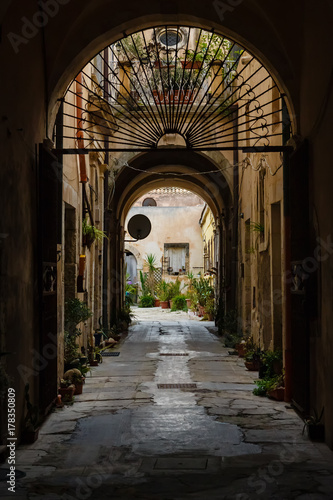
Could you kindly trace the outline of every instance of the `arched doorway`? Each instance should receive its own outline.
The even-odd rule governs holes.
[[[185,24],[193,20],[193,11],[201,26],[221,28],[224,23],[224,29],[240,42],[253,49],[275,72],[294,103],[303,135],[310,133],[321,105],[320,95],[324,97],[324,91],[316,93],[316,86],[306,74],[305,67],[311,64],[311,50],[304,49],[302,61],[303,72],[297,62],[301,60],[295,46],[297,40],[303,40],[308,30],[301,33],[296,13],[285,21],[283,9],[278,13],[272,11],[270,6],[261,7],[255,1],[250,6],[240,5],[229,9],[225,12],[217,11],[215,5],[185,7],[182,14],[170,11],[166,13],[172,24],[181,18]],[[60,13],[47,27],[48,43],[47,56],[50,64],[46,70],[50,99],[44,99],[51,102],[50,113],[46,119],[52,126],[56,109],[53,105],[62,93],[73,74],[81,68],[83,60],[87,61],[97,50],[104,47],[110,41],[119,39],[121,29],[127,29],[131,32],[136,30],[138,26],[150,26],[160,24],[161,14],[155,11],[155,6],[144,5],[139,13],[134,5],[128,22],[124,23],[121,17],[113,16],[112,6],[101,1],[95,8],[83,8],[78,19],[74,8]],[[16,106],[20,111],[24,110],[22,122],[24,126],[33,119],[36,126],[28,127],[27,138],[32,150],[34,142],[40,142],[45,135],[41,118],[44,114],[43,101],[39,94],[30,101],[22,102],[22,106]],[[42,68],[42,64],[36,49],[38,34],[33,42],[19,47],[19,53],[15,61],[11,61],[12,47],[6,38],[5,56],[10,74],[16,74],[12,67],[22,61],[21,72],[26,71],[27,66]],[[316,144],[314,151],[316,166],[315,176],[319,181],[322,175],[328,187],[330,178],[322,165],[326,164],[322,157],[322,152],[327,150],[327,160],[329,155],[327,146],[329,139],[324,130],[320,136],[313,139]],[[327,216],[327,207],[322,207],[320,201],[323,197],[322,190],[312,194],[320,208],[316,228],[316,237],[326,238],[330,228],[330,220]],[[16,219],[10,213],[4,224],[9,228],[14,229],[20,225],[27,228],[33,218],[33,208]],[[32,274],[32,266],[28,266],[30,271],[24,266],[17,272],[16,266],[19,259],[13,257],[11,276],[25,276],[24,281],[31,292]],[[10,6],[6,17],[5,34],[18,29],[13,19],[18,17]],[[89,17],[91,21],[91,30],[89,34],[89,42],[80,32]],[[29,184],[29,175],[20,168],[17,177],[25,186]],[[315,29],[312,13],[309,8],[304,15],[305,23]],[[106,16],[113,21],[113,25],[101,30],[99,20]],[[9,93],[7,106],[15,110],[14,99],[17,104],[18,94]],[[305,101],[310,100],[313,95],[320,96],[309,112]],[[30,20],[35,13],[33,6],[24,6],[24,12]],[[25,164],[32,153],[25,152],[17,160],[20,165]],[[68,33],[67,38],[59,43],[60,25]],[[331,273],[324,271],[324,288],[330,290],[327,280]],[[3,161],[11,165],[12,146]],[[31,326],[28,347],[34,347],[32,326]],[[303,88],[306,95],[298,102],[297,96]],[[28,316],[32,319],[34,308],[30,302]],[[10,253],[6,247],[3,255],[6,263]],[[325,123],[322,112],[318,118],[325,130]],[[9,193],[5,193],[4,200],[10,207]],[[73,30],[67,29],[73,22],[75,17],[75,26]],[[314,340],[320,352],[322,348],[318,340]],[[22,243],[27,242],[26,234],[22,234]],[[325,87],[326,72],[321,81]],[[328,333],[325,329],[324,339],[328,341]],[[324,367],[325,374],[329,373],[329,367]],[[302,74],[306,84],[301,85]],[[21,192],[18,185],[14,192]],[[288,51],[289,43],[294,47]],[[30,320],[24,324],[34,324]],[[92,19],[92,10],[96,16]],[[88,42],[89,48],[84,54]],[[19,279],[16,284],[20,285]]]

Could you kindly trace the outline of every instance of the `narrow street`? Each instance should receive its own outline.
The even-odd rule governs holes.
[[[162,313],[154,319],[144,310],[136,312],[139,317],[126,338],[114,349],[120,356],[103,356],[103,363],[93,369],[92,376],[87,378],[82,395],[76,396],[74,404],[54,411],[41,428],[39,440],[32,445],[19,447],[17,451],[17,469],[26,473],[26,477],[18,481],[15,495],[9,495],[5,481],[0,484],[1,498],[30,499],[160,499],[167,500],[196,499],[243,500],[255,498],[314,500],[333,497],[333,455],[324,444],[312,443],[302,434],[303,422],[287,404],[253,396],[255,373],[246,371],[242,359],[230,355],[220,339],[213,334],[213,323],[185,319],[185,313]]]

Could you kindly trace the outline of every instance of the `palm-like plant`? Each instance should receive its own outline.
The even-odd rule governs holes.
[[[154,295],[155,285],[155,273],[157,270],[157,260],[155,255],[153,254],[146,254],[145,260],[146,266],[147,264],[148,270],[147,281],[148,287],[152,296]]]

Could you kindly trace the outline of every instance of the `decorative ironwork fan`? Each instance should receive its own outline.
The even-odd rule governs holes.
[[[132,34],[107,47],[89,62],[70,85],[64,98],[64,138],[73,139],[81,150],[97,149],[114,151],[133,150],[138,151],[155,149],[168,143],[165,138],[169,136],[169,144],[176,144],[193,150],[232,149],[249,146],[282,146],[282,100],[279,90],[272,77],[262,64],[243,48],[223,36],[197,28],[178,26],[164,26],[149,29]]]

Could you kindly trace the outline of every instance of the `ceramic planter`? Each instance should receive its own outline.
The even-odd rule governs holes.
[[[203,62],[201,61],[181,61],[182,67],[186,69],[201,69]]]
[[[72,400],[75,390],[75,385],[71,384],[71,385],[65,388],[60,387],[58,390],[58,394],[60,394],[63,402],[68,402]]]
[[[74,395],[78,395],[82,394],[83,388],[83,382],[81,383],[75,383],[75,388]]]
[[[278,387],[269,391],[268,392],[268,396],[278,401],[284,401],[284,394],[285,390],[284,387]]]
[[[155,306],[156,307],[160,307],[160,300],[159,299],[155,299],[154,307]]]
[[[255,361],[245,361],[245,367],[250,371],[258,371],[259,369],[259,363],[256,359]]]
[[[169,308],[169,301],[160,301],[160,304],[162,309],[166,309]]]
[[[239,357],[243,358],[245,355],[245,343],[239,343],[238,345],[237,343],[235,347],[238,352]]]

